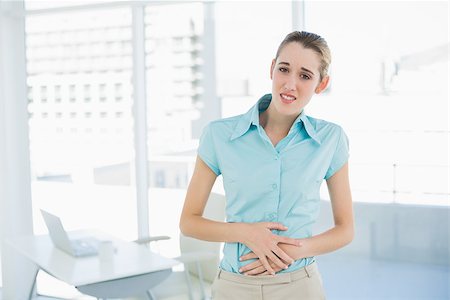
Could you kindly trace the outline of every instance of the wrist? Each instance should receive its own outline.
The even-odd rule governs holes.
[[[246,238],[245,234],[247,225],[249,225],[247,223],[237,222],[235,223],[227,223],[230,225],[229,230],[229,237],[228,242],[236,242],[240,243],[245,244]]]
[[[287,244],[278,244],[278,246],[290,256],[293,260],[297,260],[307,257],[305,253],[305,244],[304,240],[301,240],[302,245],[298,246]]]

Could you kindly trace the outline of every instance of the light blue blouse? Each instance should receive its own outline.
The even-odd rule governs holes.
[[[259,113],[269,106],[272,96],[267,93],[245,114],[212,122],[205,127],[199,143],[198,156],[218,175],[222,174],[227,201],[226,208],[227,222],[246,222],[250,223],[268,221],[279,222],[288,227],[287,231],[272,231],[276,234],[296,238],[312,237],[312,227],[318,216],[320,209],[320,186],[323,180],[329,178],[349,160],[348,139],[342,128],[336,124],[306,116],[303,111],[294,122],[287,136],[274,147],[259,122]],[[239,257],[251,251],[246,245],[239,243],[225,243],[223,252],[224,256],[221,262],[221,268],[226,271],[238,273],[239,268],[251,261],[240,262]],[[280,272],[291,272],[314,262],[314,256],[295,261],[288,269]]]

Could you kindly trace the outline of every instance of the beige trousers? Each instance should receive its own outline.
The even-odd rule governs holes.
[[[310,265],[293,272],[278,274],[274,276],[248,276],[219,270],[212,286],[212,300],[296,300],[325,300],[325,295],[320,274],[316,262]]]

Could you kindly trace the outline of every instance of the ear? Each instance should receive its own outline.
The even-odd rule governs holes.
[[[325,76],[322,80],[318,85],[315,90],[315,93],[318,94],[325,90],[327,87],[329,83],[330,78],[329,76]]]
[[[271,64],[270,73],[270,78],[272,81],[273,77],[273,71],[275,67],[276,60],[274,59],[273,59]]]

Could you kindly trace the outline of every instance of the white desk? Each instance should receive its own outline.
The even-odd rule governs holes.
[[[115,298],[145,294],[147,290],[158,284],[170,275],[172,267],[180,263],[178,261],[152,253],[149,249],[131,242],[126,242],[97,231],[80,231],[69,233],[71,238],[93,236],[101,240],[111,240],[117,250],[113,258],[109,260],[101,260],[99,256],[81,257],[74,257],[54,247],[48,235],[19,237],[6,241],[19,253],[37,266],[35,278],[39,269],[43,270],[54,277],[75,287],[83,293],[100,298]],[[30,299],[34,288],[34,280],[30,286]]]

